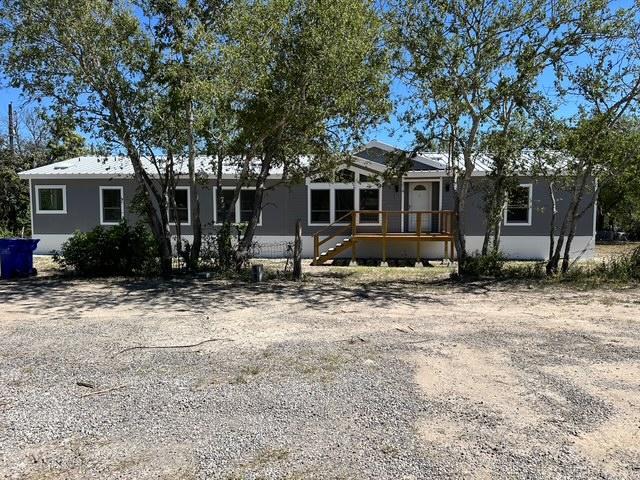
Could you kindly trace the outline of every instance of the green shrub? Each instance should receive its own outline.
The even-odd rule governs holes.
[[[55,255],[54,259],[65,268],[72,268],[77,274],[85,276],[138,275],[145,275],[157,273],[157,245],[151,233],[144,224],[139,224],[132,228],[125,221],[118,225],[106,228],[99,226],[88,232],[77,232],[63,244],[61,255]]]
[[[502,275],[505,259],[501,252],[496,252],[486,255],[467,256],[464,261],[459,264],[459,273],[461,276],[474,277],[498,277]]]
[[[637,247],[629,253],[611,259],[606,266],[609,274],[612,277],[619,280],[633,280],[637,281],[640,280],[640,247]]]

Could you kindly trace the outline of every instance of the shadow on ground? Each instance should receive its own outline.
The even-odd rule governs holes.
[[[25,279],[0,283],[0,297],[4,305],[10,310],[12,304],[19,304],[21,310],[73,315],[97,309],[149,307],[156,309],[177,312],[213,308],[221,312],[259,306],[261,300],[302,302],[308,309],[319,310],[334,308],[342,304],[365,303],[369,306],[388,307],[426,303],[445,304],[435,286],[447,287],[447,282],[422,282],[400,280],[345,284],[342,278],[329,277],[317,278],[307,282],[273,281],[256,284],[223,280],[208,280],[189,278],[180,278],[167,281],[159,279],[77,279],[61,277],[46,279]],[[478,294],[486,287],[479,287]]]

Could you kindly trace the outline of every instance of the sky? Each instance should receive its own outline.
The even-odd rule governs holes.
[[[401,148],[410,149],[414,141],[414,135],[407,131],[399,117],[400,112],[396,111],[391,116],[388,121],[367,132],[367,140],[378,140]],[[13,102],[14,110],[33,107],[34,103],[24,96],[20,90],[8,87],[6,80],[0,71],[0,128],[7,130],[7,118],[8,104]],[[557,116],[566,118],[576,113],[578,106],[577,101],[569,99],[563,104],[557,109]],[[551,91],[554,79],[553,72],[546,71],[539,80],[539,88],[544,91]],[[396,80],[392,84],[392,97],[397,99],[408,96],[408,88],[401,82]],[[611,3],[616,7],[628,6],[633,0],[615,0]],[[574,62],[581,63],[587,61],[587,58],[577,58]],[[401,111],[402,107],[396,109]]]
[[[377,127],[367,132],[367,141],[376,140],[404,149],[411,149],[414,141],[414,135],[407,131],[402,121],[398,118],[402,112],[402,107],[398,107],[388,120]],[[6,131],[8,123],[7,121],[8,107],[9,103],[13,103],[14,111],[18,111],[24,108],[28,109],[35,107],[35,102],[30,102],[28,98],[24,96],[20,90],[6,86],[6,81],[0,80],[0,124],[0,128]],[[394,81],[392,87],[392,96],[396,98],[399,97],[406,97],[408,90],[400,81]],[[562,106],[559,110],[559,114],[566,117],[576,111],[577,106],[570,103]],[[552,82],[552,79],[545,79],[548,80]]]

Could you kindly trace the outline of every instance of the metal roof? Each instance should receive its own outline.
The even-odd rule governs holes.
[[[132,165],[128,158],[123,156],[81,156],[28,170],[19,173],[20,178],[27,179],[64,178],[89,178],[132,177],[134,173]],[[413,166],[406,175],[411,177],[430,176],[442,176],[447,170],[448,158],[447,154],[436,152],[419,152],[412,158]],[[353,155],[353,164],[382,173],[385,169],[385,164],[380,162],[380,158],[370,159],[362,155],[367,149],[390,152],[399,151],[395,147],[376,141],[367,143],[357,154]],[[214,176],[215,157],[205,156],[198,156],[196,160],[196,169],[199,174],[206,175],[210,177]],[[484,175],[491,170],[492,160],[490,156],[485,154],[476,156],[475,161],[476,166],[474,175]],[[239,171],[239,165],[233,162],[226,162],[223,166],[223,178],[236,178]],[[173,161],[178,175],[188,175],[186,158],[181,157]],[[522,165],[526,169],[535,164],[537,160],[533,151],[523,152]],[[149,158],[142,158],[142,165],[150,175],[158,174],[157,168]],[[280,166],[271,170],[270,178],[280,178],[284,172]],[[308,165],[311,160],[307,157],[302,157],[302,163]],[[159,158],[160,168],[162,172],[164,158]],[[259,166],[257,162],[253,170],[258,171]],[[558,152],[548,152],[558,156]]]

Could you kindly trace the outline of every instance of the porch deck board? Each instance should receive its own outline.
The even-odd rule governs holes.
[[[453,235],[449,234],[436,233],[432,234],[426,233],[419,234],[411,232],[405,233],[387,233],[386,235],[378,233],[358,233],[352,237],[355,240],[374,240],[381,241],[385,239],[388,241],[448,241],[453,239]]]

